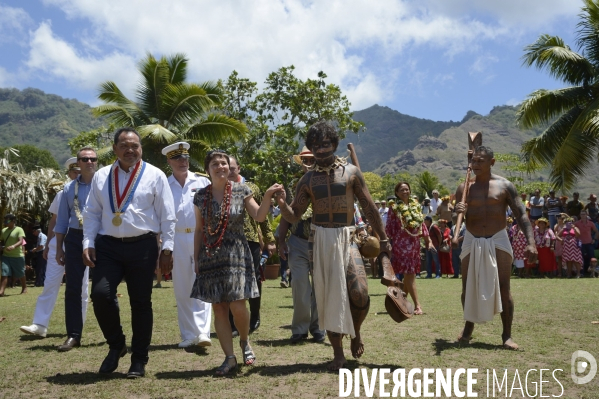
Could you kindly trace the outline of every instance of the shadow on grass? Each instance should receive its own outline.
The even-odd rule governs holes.
[[[171,371],[159,372],[154,374],[157,379],[189,379],[214,376],[215,374],[216,366],[214,369],[206,370],[181,371]],[[224,377],[227,378],[233,377],[236,373],[232,373],[231,375]]]
[[[503,345],[494,345],[480,342],[462,343],[455,341],[450,342],[450,341],[443,339],[436,339],[432,345],[435,349],[436,353],[434,354],[439,357],[444,350],[452,349],[473,348],[475,349],[490,350],[494,351],[499,349],[503,350]]]
[[[40,345],[36,346],[32,346],[26,349],[30,351],[56,352],[59,345]],[[89,348],[94,347],[100,347],[106,345],[106,342],[99,342],[97,343],[83,344],[78,348],[73,349],[73,350]]]
[[[312,344],[313,345],[321,345],[330,346],[329,342],[321,343],[317,343],[311,339],[305,339],[298,342],[293,345],[288,337],[283,339],[265,340],[255,340],[251,341],[259,345],[275,347],[292,346],[297,347],[299,346]]]
[[[31,341],[36,341],[43,340],[44,338],[36,335],[26,334],[22,334],[19,340],[24,342]],[[53,334],[47,334],[45,338],[58,338],[62,338],[66,337],[66,333],[58,334],[60,333],[55,333]]]
[[[286,305],[284,306],[278,306],[278,308],[285,309],[291,309],[295,308],[291,305]]]
[[[52,384],[61,385],[89,385],[108,380],[117,379],[117,378],[124,379],[126,378],[126,373],[114,372],[106,376],[98,374],[97,372],[85,372],[79,373],[75,372],[66,374],[58,373],[54,376],[46,377],[46,381]]]
[[[291,330],[292,328],[292,326],[290,325],[282,325],[284,326],[279,326],[280,329],[284,329]]]

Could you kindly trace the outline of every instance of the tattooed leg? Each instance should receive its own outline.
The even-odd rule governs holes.
[[[350,263],[347,270],[346,279],[352,317],[356,336],[351,341],[352,356],[355,358],[361,357],[364,352],[364,347],[360,333],[361,326],[368,313],[370,303],[370,299],[368,294],[367,277],[365,272],[363,260],[357,246],[353,244],[350,249]]]
[[[339,369],[344,367],[346,363],[346,359],[343,352],[342,343],[343,335],[338,333],[332,332],[327,331],[327,334],[334,351],[334,358],[332,362],[327,366],[328,370],[333,371],[338,371]]]

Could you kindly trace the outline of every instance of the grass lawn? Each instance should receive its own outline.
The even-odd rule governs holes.
[[[225,359],[213,332],[213,347],[187,352],[176,347],[180,341],[172,283],[163,283],[164,288],[153,291],[154,329],[146,377],[134,381],[124,378],[130,364],[128,355],[122,359],[118,369],[111,378],[101,378],[96,372],[108,350],[90,304],[81,347],[66,353],[58,353],[55,348],[65,340],[63,285],[51,322],[48,337],[43,339],[22,334],[18,327],[31,324],[36,300],[42,288],[30,287],[27,295],[18,295],[20,288],[7,289],[8,296],[0,299],[0,317],[7,317],[0,324],[0,398],[151,398],[324,397],[337,397],[339,393],[339,374],[327,372],[326,365],[333,355],[329,343],[317,344],[309,341],[296,345],[289,344],[292,309],[291,289],[281,289],[277,280],[268,280],[263,287],[261,327],[250,337],[258,359],[255,367],[244,367],[234,378],[213,378],[214,370]],[[550,369],[543,377],[543,396],[560,395],[561,389],[551,375],[552,370],[563,369],[554,374],[563,386],[562,398],[599,398],[599,375],[586,385],[575,385],[569,375],[572,352],[585,349],[599,360],[599,325],[591,323],[599,318],[599,279],[564,280],[550,279],[512,279],[512,292],[516,303],[513,338],[522,348],[517,352],[501,349],[501,321],[499,315],[490,323],[476,326],[472,343],[461,347],[454,342],[463,325],[460,301],[461,281],[445,279],[416,281],[425,314],[396,325],[384,311],[384,288],[377,280],[370,280],[371,309],[361,330],[366,352],[359,361],[349,360],[348,368],[404,368],[407,374],[412,368],[478,368],[476,390],[480,397],[487,397],[486,369],[494,369],[501,377],[507,368],[508,386],[517,385],[516,369],[523,388],[527,385],[529,396],[538,396],[539,372],[531,372],[526,385],[526,372],[530,369]],[[125,284],[120,286],[123,327],[130,343],[130,312]],[[348,339],[344,344],[347,358],[351,358]],[[526,391],[514,390],[511,397],[521,397]],[[235,344],[238,360],[242,360],[237,338]],[[494,397],[506,397],[505,391]],[[379,394],[378,383],[374,396]]]

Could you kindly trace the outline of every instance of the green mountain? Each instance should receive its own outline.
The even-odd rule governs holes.
[[[360,163],[361,168],[366,171],[371,171],[391,158],[396,156],[401,151],[408,150],[417,145],[420,137],[427,136],[438,137],[444,130],[461,124],[461,122],[438,122],[426,119],[422,119],[403,114],[384,106],[374,105],[366,109],[354,112],[353,119],[364,123],[366,127],[365,131],[358,134],[350,133],[341,142],[339,148],[343,150],[349,142],[354,144]],[[476,113],[469,113],[468,118]]]
[[[520,130],[516,125],[516,117],[517,107],[507,106],[497,106],[486,116],[469,114],[464,122],[456,126],[446,129],[437,136],[432,135],[419,137],[415,146],[410,149],[401,151],[399,146],[387,150],[400,151],[398,155],[382,163],[372,171],[378,174],[383,175],[400,171],[405,171],[415,174],[427,170],[439,177],[440,182],[445,186],[453,191],[458,185],[459,181],[464,179],[467,167],[468,132],[475,132],[479,131],[483,133],[483,145],[490,147],[495,153],[512,154],[519,154],[522,143],[540,134],[543,129],[531,130]],[[581,199],[587,198],[589,193],[597,193],[599,186],[599,163],[589,170],[584,178],[580,179],[576,187],[581,194]],[[547,169],[525,179],[532,180],[546,181],[549,174]],[[498,162],[494,168],[494,173],[506,176],[510,174],[501,167],[505,166]],[[376,155],[373,153],[366,153],[360,156],[360,164],[362,159]]]
[[[61,164],[71,155],[67,142],[81,131],[91,130],[101,126],[101,121],[93,117],[90,106],[76,100],[66,99],[56,95],[47,94],[40,90],[31,88],[21,89],[0,89],[0,147],[7,147],[22,144],[30,144],[42,149],[50,151],[55,159]]]

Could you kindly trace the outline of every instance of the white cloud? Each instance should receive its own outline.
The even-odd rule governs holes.
[[[27,27],[31,25],[33,21],[27,12],[23,9],[0,5],[0,43],[21,43],[26,42],[26,35]]]
[[[1,67],[0,68],[0,87],[12,87],[16,86],[16,83],[14,75],[6,70],[5,68]]]
[[[446,57],[438,62],[451,62],[457,54],[466,53],[472,58],[479,57],[469,72],[482,73],[498,60],[482,54],[489,41],[509,37],[519,31],[578,13],[581,5],[571,0],[451,0],[424,0],[417,2],[406,0],[324,0],[313,2],[298,0],[256,0],[249,2],[230,0],[181,0],[174,2],[154,0],[135,1],[43,0],[46,5],[60,8],[70,20],[85,20],[86,29],[73,35],[81,41],[68,43],[54,34],[48,23],[43,23],[33,34],[27,66],[81,87],[94,88],[102,81],[110,79],[125,87],[130,95],[137,79],[134,61],[150,52],[156,55],[183,52],[190,58],[189,77],[192,81],[214,80],[227,77],[234,68],[243,76],[262,83],[269,72],[293,64],[299,78],[315,77],[318,71],[326,71],[329,82],[340,85],[356,109],[390,97],[395,90],[415,90],[421,96],[427,95],[431,81],[442,84],[453,79],[453,74],[434,72],[400,68],[403,82],[398,79],[398,67],[392,63],[399,58],[417,59],[418,49],[438,49]],[[371,49],[381,57],[373,62],[367,55]]]
[[[505,105],[514,106],[516,106],[522,103],[522,100],[515,98],[511,98],[505,102]]]
[[[482,55],[477,57],[473,63],[469,67],[469,71],[471,75],[476,74],[485,74],[489,72],[491,65],[496,63],[500,60],[496,56],[490,55]]]
[[[34,71],[42,71],[42,78],[50,79],[57,78],[64,81],[72,87],[87,89],[97,89],[100,82],[107,80],[113,80],[125,87],[131,89],[138,77],[135,72],[135,61],[133,57],[117,52],[113,52],[103,57],[99,58],[84,54],[76,49],[73,45],[55,36],[52,31],[50,23],[44,21],[37,30],[31,32],[30,53],[25,65]]]

